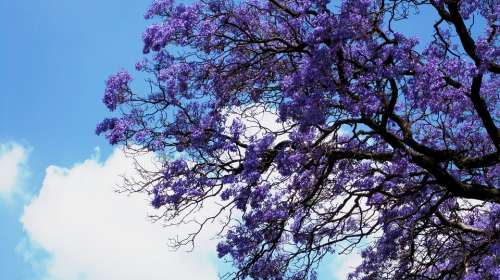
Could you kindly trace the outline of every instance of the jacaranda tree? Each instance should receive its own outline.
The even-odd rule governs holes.
[[[158,170],[141,170],[142,180],[126,183],[127,190],[149,192],[152,205],[163,213],[159,218],[175,223],[191,221],[194,213],[211,201],[220,207],[214,215],[198,221],[199,229],[178,241],[178,246],[193,241],[206,224],[216,220],[223,223],[217,251],[220,257],[232,262],[236,271],[229,276],[239,279],[315,279],[317,265],[323,257],[332,253],[346,253],[361,247],[363,262],[349,277],[356,279],[500,279],[500,95],[499,0],[200,0],[190,4],[176,4],[171,0],[155,0],[144,17],[154,20],[143,35],[145,57],[135,67],[148,77],[144,92],[132,91],[131,76],[126,70],[109,77],[103,102],[109,109],[120,113],[99,123],[96,132],[105,135],[111,144],[125,145],[131,149],[156,153],[163,163]],[[423,42],[398,29],[423,9],[432,16],[419,17],[432,31]]]

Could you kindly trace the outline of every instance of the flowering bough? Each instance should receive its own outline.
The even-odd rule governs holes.
[[[139,150],[156,152],[163,160],[163,167],[155,171],[143,171],[144,182],[128,182],[129,190],[149,192],[153,206],[164,211],[160,218],[174,222],[186,221],[209,200],[218,200],[219,209],[214,215],[199,222],[199,230],[178,241],[178,246],[192,242],[205,224],[217,219],[224,221],[221,240],[217,248],[219,256],[231,260],[236,271],[228,276],[237,279],[315,279],[317,264],[329,253],[346,253],[358,246],[363,248],[363,262],[349,277],[353,279],[500,279],[500,101],[500,50],[498,46],[500,3],[495,0],[348,0],[338,1],[318,0],[297,1],[287,0],[202,0],[189,5],[176,4],[171,0],[155,0],[144,17],[158,20],[147,28],[143,36],[145,57],[135,68],[149,74],[147,95],[136,93],[129,89],[130,75],[122,71],[108,81],[104,101],[110,110],[119,109],[120,117],[103,120],[96,132],[105,135],[112,144],[124,144]],[[433,27],[432,41],[425,44],[396,30],[394,26],[425,6],[435,10],[436,18],[425,23]],[[479,19],[485,29],[471,34],[470,26]]]

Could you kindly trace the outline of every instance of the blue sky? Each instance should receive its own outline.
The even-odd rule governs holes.
[[[117,236],[107,236],[105,230],[110,234],[125,229],[132,232],[136,224],[127,221],[122,221],[123,217],[97,218],[102,224],[84,221],[93,214],[92,207],[114,216],[113,209],[107,207],[104,200],[100,200],[99,187],[105,188],[114,173],[128,170],[123,155],[114,151],[102,138],[94,135],[95,124],[108,114],[101,102],[105,77],[123,68],[131,69],[141,56],[142,47],[141,34],[147,23],[142,16],[151,0],[130,1],[116,0],[34,0],[26,1],[0,0],[0,83],[2,87],[0,94],[0,167],[2,156],[16,161],[14,190],[0,197],[0,279],[104,279],[116,276],[106,264],[114,261],[127,265],[129,260],[122,255],[120,244],[127,244],[138,257],[146,253],[148,262],[162,265],[161,258],[175,264],[177,260],[170,255],[162,231],[155,227],[144,226],[144,230],[127,235],[132,239],[116,241]],[[224,266],[215,262],[212,254],[202,248],[196,257],[184,257],[178,267],[186,266],[185,270],[190,270],[191,264],[204,274],[197,279],[212,279],[216,269]],[[139,205],[147,202],[142,198],[134,198],[134,202],[113,201],[118,206],[137,210],[137,216],[130,214],[140,224],[143,213]],[[352,259],[329,259],[321,270],[323,279],[331,279],[335,268]],[[99,251],[99,247],[85,246],[85,235],[97,233],[96,238],[103,236],[103,242],[91,242],[100,246],[113,245],[107,255]],[[417,20],[400,27],[417,35],[429,32]],[[146,243],[133,243],[136,236],[158,241],[157,248],[149,248]],[[181,275],[176,279],[188,279],[192,276]],[[111,199],[111,193],[105,193],[102,197]],[[124,273],[133,278],[125,266]],[[429,19],[431,15],[425,15],[422,19]],[[138,266],[137,271],[144,273]]]
[[[2,88],[0,95],[0,143],[17,142],[30,149],[27,165],[30,176],[21,183],[27,193],[36,194],[41,185],[47,165],[70,166],[89,157],[96,147],[100,147],[104,156],[112,151],[102,138],[93,135],[95,124],[107,113],[100,102],[105,78],[122,67],[131,68],[141,53],[141,33],[146,23],[141,16],[148,4],[149,0],[137,1],[101,0],[69,1],[53,0],[38,0],[22,1],[0,0],[0,33],[2,37],[0,45],[0,81]],[[18,197],[8,202],[0,201],[0,273],[0,279],[29,279],[34,275],[31,267],[15,249],[24,235],[19,220],[26,200]]]

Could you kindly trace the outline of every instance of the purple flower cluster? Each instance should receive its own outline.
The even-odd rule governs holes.
[[[172,10],[174,1],[172,0],[154,0],[147,11],[144,15],[145,19],[150,19],[156,16],[168,16],[170,11]]]
[[[106,82],[106,87],[104,96],[103,100],[104,104],[108,107],[109,110],[114,111],[118,105],[127,101],[127,96],[129,92],[128,84],[132,79],[130,75],[127,71],[123,70],[110,77]]]
[[[169,43],[172,41],[185,45],[190,41],[185,37],[188,37],[194,32],[195,24],[198,18],[199,7],[196,5],[187,6],[183,5],[179,5],[173,6],[171,0],[156,0],[144,17],[151,18],[155,16],[155,15],[167,17],[169,20],[162,23],[153,24],[148,27],[143,35],[144,47],[143,52],[148,54],[151,50],[155,51],[159,51]]]
[[[129,127],[132,125],[132,120],[125,118],[105,118],[102,122],[98,124],[95,131],[97,135],[104,133],[106,137],[112,145],[117,144],[126,140]]]

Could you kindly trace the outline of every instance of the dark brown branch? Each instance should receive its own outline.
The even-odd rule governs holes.
[[[482,75],[478,75],[473,78],[471,89],[471,95],[470,97],[475,109],[482,121],[484,126],[486,129],[494,145],[499,152],[500,150],[500,135],[499,131],[494,122],[487,108],[487,106],[482,97],[481,99],[480,92],[482,81]]]
[[[449,1],[447,4],[449,11],[449,15],[450,15],[449,19],[444,19],[453,23],[453,24],[462,44],[465,51],[474,61],[476,65],[480,65],[481,61],[476,52],[476,46],[475,42],[472,38],[459,11],[458,3],[454,1]]]
[[[411,156],[412,161],[426,170],[435,177],[437,181],[449,191],[459,197],[500,203],[500,189],[490,187],[478,184],[468,184],[461,182],[447,172],[431,159],[425,156],[414,153]]]

